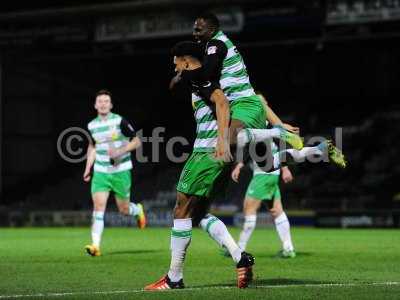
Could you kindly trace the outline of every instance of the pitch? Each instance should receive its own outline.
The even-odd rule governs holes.
[[[400,232],[396,230],[334,230],[294,228],[292,233],[298,256],[293,259],[282,259],[275,256],[280,247],[275,231],[271,229],[256,229],[247,249],[256,257],[255,273],[256,277],[250,288],[241,291],[235,287],[235,269],[231,260],[220,255],[216,244],[202,231],[194,230],[192,243],[185,265],[184,279],[187,289],[162,292],[143,292],[142,288],[166,272],[170,259],[169,255],[170,229],[149,228],[142,231],[130,228],[107,228],[104,234],[101,257],[90,257],[85,254],[83,247],[89,241],[90,233],[88,228],[31,228],[25,229],[0,229],[0,299],[204,299],[400,299]],[[236,239],[239,229],[230,229]]]

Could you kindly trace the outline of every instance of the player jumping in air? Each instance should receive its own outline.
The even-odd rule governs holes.
[[[266,130],[264,108],[254,90],[251,84],[243,58],[236,47],[232,42],[220,29],[219,21],[215,15],[210,13],[199,15],[194,23],[193,32],[194,38],[200,43],[205,46],[205,55],[203,61],[203,76],[211,81],[219,81],[221,88],[229,101],[232,115],[232,120],[230,126],[230,134],[231,140],[234,144],[238,137],[243,143],[263,141],[270,138],[280,138],[284,140],[296,149],[301,149],[303,145],[302,139],[297,135],[290,132],[284,129],[281,124],[275,124],[273,129]],[[248,127],[253,133],[250,137],[241,130]]]
[[[177,73],[185,69],[194,71],[190,82],[192,89],[192,103],[194,111],[194,115],[197,125],[197,136],[193,148],[193,152],[187,161],[182,171],[177,187],[177,201],[174,210],[174,222],[171,234],[171,262],[169,272],[158,281],[145,287],[145,290],[159,290],[184,288],[183,277],[183,265],[186,253],[191,240],[192,227],[199,225],[216,241],[227,249],[236,264],[237,272],[237,287],[242,288],[247,287],[253,276],[252,269],[254,262],[253,256],[241,250],[229,233],[224,223],[213,215],[207,214],[211,201],[217,191],[224,190],[224,181],[229,178],[230,169],[228,164],[224,161],[228,153],[223,151],[218,152],[217,143],[223,143],[221,149],[226,149],[227,140],[223,130],[229,127],[229,105],[225,96],[215,83],[202,81],[201,73],[195,73],[201,66],[202,50],[196,42],[183,42],[177,44],[172,51]],[[214,103],[210,103],[210,97]],[[215,104],[215,113],[213,108]]]
[[[229,38],[219,29],[219,22],[216,16],[212,14],[203,14],[195,20],[193,34],[195,38],[205,49],[201,69],[194,70],[184,70],[180,73],[172,80],[172,84],[176,83],[182,78],[192,78],[194,72],[198,73],[201,72],[204,81],[214,82],[218,84],[229,101],[231,114],[231,120],[229,131],[230,143],[235,145],[237,140],[240,147],[251,142],[263,141],[270,138],[279,138],[284,140],[296,149],[300,149],[304,146],[302,140],[298,135],[294,134],[282,127],[282,124],[275,124],[274,128],[270,129],[266,129],[264,108],[254,90],[251,84],[243,58]],[[247,127],[252,134],[248,135],[242,129]]]
[[[139,228],[143,229],[146,224],[146,220],[142,205],[130,202],[131,182],[131,173],[132,165],[130,152],[141,146],[141,141],[135,134],[135,130],[129,122],[117,114],[110,112],[113,106],[111,98],[111,93],[106,90],[101,90],[96,94],[95,106],[98,116],[87,125],[92,138],[88,146],[86,166],[83,177],[84,181],[89,182],[92,178],[91,187],[92,199],[94,204],[91,234],[92,238],[92,244],[85,247],[88,254],[92,256],[101,256],[100,247],[101,239],[104,227],[104,215],[110,192],[114,192],[119,211],[124,215],[129,215],[134,217]],[[93,176],[91,176],[91,169],[94,164],[94,169]]]

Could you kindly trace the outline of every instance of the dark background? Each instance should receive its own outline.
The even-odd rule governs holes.
[[[270,104],[283,120],[298,125],[306,137],[316,135],[333,136],[335,127],[343,127],[343,149],[349,160],[349,167],[343,171],[330,166],[306,164],[292,168],[295,178],[293,183],[284,187],[283,197],[287,208],[340,211],[353,210],[390,210],[400,207],[399,173],[400,167],[398,156],[400,109],[399,101],[400,49],[400,19],[351,21],[344,24],[329,24],[327,16],[339,6],[337,1],[125,1],[111,7],[104,1],[35,1],[21,8],[14,3],[2,3],[0,15],[1,111],[1,193],[0,208],[11,210],[78,210],[91,208],[89,186],[81,181],[85,163],[72,164],[63,160],[57,152],[57,137],[68,127],[86,128],[87,124],[96,115],[93,108],[95,91],[104,88],[111,90],[116,112],[121,114],[147,135],[157,126],[166,127],[164,137],[183,136],[193,141],[195,128],[190,101],[184,94],[170,95],[168,84],[173,72],[172,60],[168,51],[175,42],[184,39],[192,39],[188,36],[97,42],[94,31],[99,18],[120,15],[155,13],[169,9],[179,14],[200,12],[212,8],[223,9],[224,5],[237,5],[246,17],[242,32],[229,34],[243,56],[255,88],[266,94]],[[134,196],[137,201],[152,201],[160,198],[160,191],[173,191],[182,165],[170,163],[162,153],[160,163],[134,163]],[[379,11],[383,7],[393,11],[399,8],[395,1],[357,1],[365,4],[364,9]],[[230,192],[222,202],[240,204],[242,193]],[[349,12],[355,9],[355,1],[345,1]],[[151,145],[144,145],[145,154],[151,155]],[[190,151],[190,147],[180,147],[177,151]],[[50,30],[62,27],[58,32]],[[241,182],[242,191],[246,182]],[[84,143],[75,146],[85,147]]]

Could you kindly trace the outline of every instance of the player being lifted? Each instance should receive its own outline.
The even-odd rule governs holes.
[[[119,115],[111,112],[113,106],[110,92],[106,90],[101,90],[96,94],[95,106],[98,116],[87,125],[93,140],[88,145],[86,166],[83,177],[84,181],[89,182],[92,178],[91,187],[91,191],[93,203],[93,214],[91,234],[92,238],[92,244],[85,247],[88,254],[92,256],[101,256],[100,247],[101,239],[104,227],[104,215],[110,192],[114,192],[117,206],[120,212],[124,215],[130,215],[134,217],[139,228],[143,229],[146,224],[146,220],[142,205],[130,202],[131,182],[131,173],[132,165],[130,152],[141,146],[141,140],[135,135],[135,131],[130,123]],[[91,171],[94,164],[94,169],[93,176],[91,176]]]
[[[218,83],[229,101],[231,114],[231,120],[229,134],[231,144],[236,144],[237,140],[239,146],[245,145],[251,142],[263,141],[270,138],[279,138],[284,140],[296,149],[300,149],[304,146],[302,140],[298,135],[294,134],[282,127],[282,124],[277,124],[271,129],[266,129],[264,108],[254,90],[251,84],[243,58],[229,38],[219,29],[219,22],[217,18],[214,14],[208,13],[200,16],[195,20],[193,34],[195,38],[205,49],[205,53],[202,60],[202,65],[201,69],[191,70],[184,70],[180,73],[171,81],[173,85],[182,78],[192,78],[194,73],[202,72],[203,81]],[[242,128],[249,128],[248,132],[243,131]]]
[[[177,187],[177,199],[174,211],[174,222],[171,234],[171,262],[169,272],[158,281],[147,286],[145,290],[159,290],[184,288],[183,279],[183,265],[186,253],[191,240],[192,228],[200,223],[201,227],[216,241],[222,246],[227,248],[236,265],[237,271],[237,284],[239,288],[247,287],[252,278],[252,267],[254,260],[252,255],[242,251],[229,233],[224,223],[214,216],[207,214],[211,201],[216,192],[224,189],[223,180],[229,179],[230,167],[224,160],[230,160],[228,148],[229,143],[226,132],[229,126],[229,105],[225,96],[215,83],[202,81],[201,72],[195,73],[201,68],[202,48],[195,42],[180,42],[172,50],[177,73],[183,70],[193,70],[191,79],[189,83],[192,89],[192,103],[194,111],[194,115],[197,125],[197,136],[193,148],[193,152],[187,161],[182,171]],[[211,104],[209,98],[213,99]],[[215,113],[213,108],[215,104]]]

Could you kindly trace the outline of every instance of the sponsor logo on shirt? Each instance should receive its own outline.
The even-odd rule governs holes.
[[[217,46],[212,46],[207,49],[207,53],[208,55],[215,54],[217,50]]]

